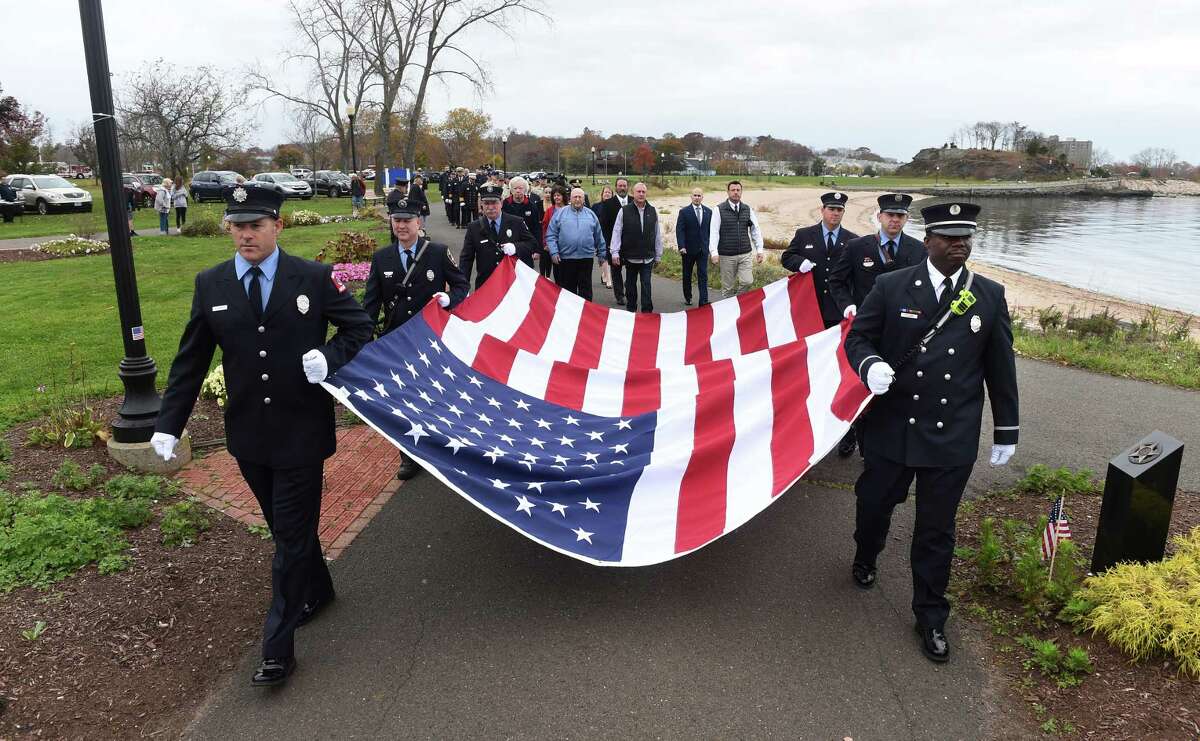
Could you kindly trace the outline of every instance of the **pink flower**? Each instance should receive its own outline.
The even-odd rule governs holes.
[[[367,281],[370,270],[370,262],[362,262],[360,263],[338,263],[333,266],[333,276],[341,282]]]

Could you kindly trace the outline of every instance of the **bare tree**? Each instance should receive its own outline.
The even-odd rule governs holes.
[[[989,149],[995,150],[1005,131],[1005,125],[999,121],[984,121],[977,124],[981,134],[981,143],[986,143]]]
[[[1140,151],[1133,156],[1133,162],[1143,169],[1147,170],[1155,177],[1163,177],[1171,174],[1173,167],[1178,160],[1175,150],[1159,147],[1150,147]]]
[[[94,125],[88,122],[75,125],[71,130],[67,144],[73,155],[79,163],[92,169],[93,175],[98,183],[100,174],[99,174],[97,151]]]
[[[227,85],[222,74],[211,67],[188,68],[170,67],[161,59],[131,77],[121,91],[117,103],[118,120],[124,137],[134,146],[141,145],[154,153],[166,174],[176,177],[186,174],[191,164],[199,158],[203,151],[237,146],[246,132],[239,115],[244,103],[246,89]]]
[[[291,138],[302,147],[314,172],[322,167],[325,163],[322,157],[322,145],[329,135],[328,123],[324,116],[309,106],[301,106],[293,111],[292,120]]]

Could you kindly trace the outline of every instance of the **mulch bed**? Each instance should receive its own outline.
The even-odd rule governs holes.
[[[30,262],[54,259],[58,259],[58,256],[32,250],[33,249],[17,249],[13,250],[0,250],[0,263],[17,262]]]
[[[1177,673],[1175,664],[1165,661],[1136,664],[1102,637],[1076,633],[1069,627],[1053,620],[1040,630],[1022,617],[1022,606],[1016,598],[975,585],[973,563],[955,558],[953,591],[961,591],[955,616],[972,624],[987,650],[994,679],[999,678],[1001,700],[1008,705],[1028,708],[1026,729],[1005,728],[1019,738],[1043,733],[1041,725],[1054,717],[1061,729],[1065,721],[1074,727],[1073,737],[1112,739],[1200,739],[1200,681]],[[1071,646],[1086,647],[1095,670],[1079,687],[1062,689],[1035,670],[1024,670],[1022,663],[1029,653],[1011,640],[1024,632],[1044,640],[1053,638],[1064,651]],[[959,513],[958,545],[977,547],[979,521],[991,515],[998,524],[1009,518],[1034,525],[1048,514],[1050,503],[1042,496],[1023,495],[1015,499],[997,495],[977,499],[969,513]],[[1090,559],[1100,512],[1100,495],[1067,497],[1066,508],[1075,544]],[[1200,494],[1179,491],[1176,496],[1170,530],[1171,536],[1185,534],[1200,525]],[[969,616],[964,599],[991,610],[1001,610],[1021,625],[1007,637],[996,635],[989,624]],[[1020,712],[1009,712],[1008,721],[1020,717]]]

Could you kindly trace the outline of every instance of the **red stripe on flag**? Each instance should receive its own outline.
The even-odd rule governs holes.
[[[555,313],[556,305],[562,288],[548,279],[539,277],[532,295],[528,314],[510,341],[515,346],[536,355],[542,348]]]
[[[507,383],[518,350],[516,346],[502,341],[490,335],[484,335],[481,339],[474,359],[472,363],[473,368],[502,383]]]
[[[600,357],[604,335],[608,317],[608,309],[597,303],[585,301],[571,356],[568,361],[570,365],[581,367],[585,369],[596,368]]]
[[[678,507],[675,552],[683,552],[703,545],[722,533],[725,525],[728,464],[735,437],[734,406],[734,369],[731,361],[722,360],[696,366],[699,392],[696,398],[695,425],[693,452],[681,481]]]
[[[813,433],[807,403],[811,390],[808,362],[808,347],[803,340],[769,350],[772,366],[771,390],[774,410],[771,444],[771,455],[773,463],[773,496],[777,496],[803,472],[812,456],[814,447]]]
[[[763,302],[765,298],[765,292],[761,289],[737,295],[740,311],[736,324],[742,354],[746,354],[768,348],[768,342],[765,316],[763,309]]]
[[[577,410],[581,410],[590,369],[583,366],[555,361],[550,373],[544,398],[546,401]]]
[[[837,353],[841,379],[830,408],[837,418],[846,421],[851,420],[865,399],[869,396],[869,392],[859,378],[855,370],[850,364],[845,352],[845,341],[851,325],[851,320],[847,319],[841,322],[841,333]]]
[[[685,311],[686,325],[686,330],[684,362],[688,364],[696,364],[712,360],[711,346],[710,344],[714,326],[714,318],[711,304]]]
[[[797,338],[806,337],[824,329],[824,324],[810,273],[797,273],[789,276],[787,285],[793,322]]]
[[[656,368],[657,350],[661,325],[661,315],[654,313],[637,313],[635,317],[631,341],[630,354],[627,368],[631,369]]]
[[[515,257],[506,257],[485,282],[482,287],[469,296],[454,309],[454,314],[465,321],[478,322],[490,315],[502,301],[515,281],[516,276]]]
[[[422,311],[422,316],[431,328],[435,336],[441,337],[448,323],[450,317],[450,313],[442,309],[437,303],[436,299],[431,299],[426,305]]]
[[[661,370],[656,368],[647,368],[627,371],[625,379],[622,412],[622,416],[632,416],[658,410],[661,405]]]

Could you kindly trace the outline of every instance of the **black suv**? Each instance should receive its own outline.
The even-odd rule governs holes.
[[[314,194],[326,194],[332,197],[348,196],[350,192],[350,180],[349,176],[339,171],[319,170],[314,173],[311,183]]]
[[[190,195],[192,200],[197,203],[207,200],[223,201],[227,191],[233,188],[237,183],[240,175],[233,171],[200,171],[193,176],[190,183]]]

